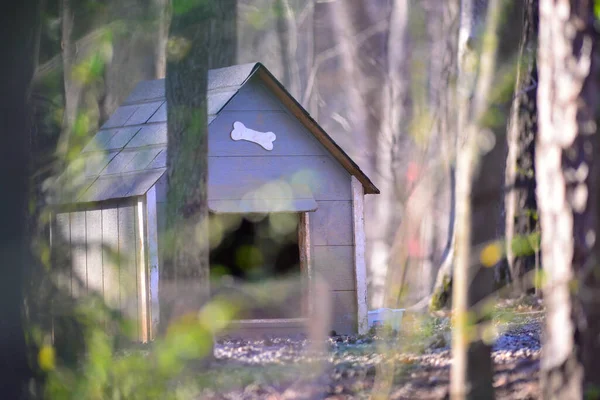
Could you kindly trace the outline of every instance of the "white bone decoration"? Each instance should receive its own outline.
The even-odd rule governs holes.
[[[235,141],[244,140],[258,144],[264,148],[264,149],[269,151],[273,149],[273,143],[276,139],[275,133],[271,132],[262,132],[253,130],[246,127],[242,122],[236,121],[233,125],[233,129],[231,133],[231,138]]]

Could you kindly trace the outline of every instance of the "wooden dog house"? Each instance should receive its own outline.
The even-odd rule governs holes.
[[[365,332],[367,328],[367,294],[363,200],[365,194],[380,193],[371,181],[339,146],[323,130],[262,64],[256,63],[211,70],[208,77],[208,199],[210,212],[214,215],[288,214],[297,216],[300,235],[297,245],[302,274],[318,274],[326,280],[331,290],[333,316],[330,328],[339,333]],[[121,310],[137,321],[138,336],[141,341],[151,340],[158,315],[159,226],[163,223],[166,197],[166,174],[167,120],[164,79],[140,82],[59,179],[60,195],[51,200],[59,206],[54,214],[52,229],[53,246],[64,245],[72,267],[70,275],[63,278],[72,292],[94,290],[101,294],[109,305]],[[257,329],[285,325],[294,328],[294,318],[280,318],[267,321],[257,321]]]

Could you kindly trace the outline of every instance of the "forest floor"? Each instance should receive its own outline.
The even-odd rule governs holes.
[[[220,340],[215,349],[216,361],[210,372],[199,374],[198,383],[203,389],[198,394],[197,399],[341,399],[365,399],[369,398],[396,399],[447,399],[450,367],[450,319],[444,315],[429,316],[407,314],[404,318],[402,331],[392,336],[381,337],[376,334],[363,336],[333,336],[328,338],[325,351],[310,352],[310,342],[301,338],[270,338],[263,340]],[[495,368],[494,385],[497,399],[535,399],[539,397],[538,373],[539,367],[541,326],[544,316],[543,308],[537,300],[528,298],[517,301],[505,300],[498,304],[494,312],[493,330],[495,341],[492,355]]]

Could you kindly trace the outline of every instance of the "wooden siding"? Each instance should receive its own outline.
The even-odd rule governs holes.
[[[307,185],[310,189],[315,200],[351,200],[350,176],[328,156],[298,156],[294,157],[278,156],[266,157],[209,157],[208,178],[208,196],[210,200],[242,199],[250,192],[257,189],[266,184],[280,180],[292,186],[299,185]]]
[[[354,245],[353,238],[352,213],[352,203],[349,201],[317,201],[318,207],[316,211],[311,215],[311,237],[313,245],[318,246],[328,245],[331,246],[350,246]]]
[[[249,193],[272,181],[282,180],[293,186],[297,184],[306,184],[311,190],[315,200],[351,200],[350,175],[334,158],[326,149],[279,101],[257,78],[251,78],[223,109],[209,127],[209,161],[208,192],[209,200],[239,200]],[[240,121],[248,128],[263,132],[273,132],[277,136],[272,150],[266,150],[258,144],[242,140],[235,141],[229,137],[235,121]]]
[[[126,317],[134,321],[132,335],[142,341],[147,334],[143,329],[144,324],[140,318],[146,314],[142,308],[145,302],[142,298],[145,294],[139,279],[146,279],[144,271],[141,272],[142,256],[145,252],[145,238],[140,235],[139,226],[139,206],[144,201],[140,200],[69,212],[57,213],[52,231],[54,253],[68,251],[71,257],[52,257],[56,262],[69,264],[54,266],[69,272],[60,275],[70,278],[71,293],[75,298],[89,294],[97,294],[102,296],[110,307],[123,312]]]
[[[286,107],[286,110],[305,126],[324,147],[328,149],[329,153],[348,173],[357,177],[365,187],[365,193],[370,194],[378,194],[379,190],[361,170],[357,164],[350,158],[316,122],[300,104],[294,99],[268,70],[262,66],[257,71],[255,76],[260,80],[273,96],[280,100],[282,104]]]
[[[101,211],[102,215],[102,244],[104,249],[103,260],[103,294],[108,306],[116,309],[120,309],[120,289],[117,283],[119,282],[119,253],[118,214],[118,208],[106,208]]]
[[[159,318],[159,304],[158,291],[159,269],[159,260],[158,209],[156,185],[148,191],[146,196],[147,212],[146,212],[148,243],[148,266],[149,274],[148,297],[150,301],[150,335],[149,339],[152,340],[158,328]]]
[[[314,272],[324,279],[329,286],[333,313],[330,327],[339,334],[353,334],[357,332],[357,316],[356,285],[354,267],[354,255],[355,251],[354,240],[353,214],[352,201],[318,201],[317,212],[311,213],[310,228],[313,257]]]
[[[314,254],[313,259],[314,273],[325,279],[331,290],[355,290],[355,281],[354,272],[352,267],[353,261],[354,250],[353,246],[314,246],[313,249]]]
[[[57,282],[58,287],[71,295],[72,270],[70,266],[72,258],[70,215],[66,213],[57,215],[51,228],[51,245],[53,249],[52,254],[52,262],[57,272]]]
[[[70,218],[71,240],[71,245],[72,277],[71,288],[73,297],[76,297],[87,294],[87,249],[85,221],[85,211],[72,212]]]
[[[156,202],[159,203],[166,203],[167,189],[167,177],[165,173],[156,183],[154,187],[156,190]]]
[[[104,284],[103,280],[102,239],[102,210],[85,211],[85,218],[86,234],[85,238],[86,248],[87,289],[91,292],[98,292],[103,293]]]
[[[209,156],[287,156],[310,155],[320,155],[324,156],[328,154],[324,148],[300,123],[287,113],[283,111],[222,111],[219,115],[210,125],[209,144]],[[231,132],[236,121],[243,123],[247,128],[262,132],[272,132],[276,135],[272,150],[267,150],[255,143],[242,140],[234,141],[231,137]]]
[[[353,176],[352,179],[353,203],[353,219],[354,263],[354,267],[356,287],[357,315],[357,326],[359,334],[366,334],[368,330],[367,278],[367,272],[365,256],[366,239],[364,225],[364,188],[359,180]]]
[[[336,331],[339,334],[355,334],[357,331],[357,318],[356,295],[356,291],[332,291],[332,308],[333,312],[332,321],[332,329]]]
[[[310,213],[309,240],[303,247],[310,253],[312,273],[322,276],[328,283],[333,304],[332,328],[339,333],[355,333],[357,324],[357,303],[354,260],[354,233],[351,176],[305,126],[300,123],[257,79],[253,79],[244,86],[223,109],[209,127],[208,200],[240,200],[267,184],[275,182],[288,184],[292,191],[301,184],[307,185],[318,206],[316,211]],[[270,152],[253,142],[231,140],[230,134],[235,121],[240,121],[248,128],[263,132],[273,132],[277,137]],[[156,183],[156,202],[157,224],[160,233],[163,227],[166,196],[166,175]],[[314,303],[318,308],[318,300]]]

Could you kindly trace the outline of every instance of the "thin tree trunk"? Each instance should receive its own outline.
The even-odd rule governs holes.
[[[455,216],[456,206],[455,195],[456,183],[453,164],[456,156],[456,144],[458,129],[455,110],[456,98],[456,87],[453,83],[457,75],[457,55],[459,16],[459,0],[445,1],[442,10],[442,28],[441,33],[444,37],[436,39],[443,42],[442,64],[440,71],[441,75],[439,79],[441,83],[432,85],[433,90],[442,91],[436,96],[439,100],[433,102],[437,107],[439,117],[437,127],[439,134],[440,159],[443,160],[441,168],[448,183],[449,197],[441,200],[447,205],[448,215],[445,245],[439,261],[439,265],[429,304],[430,310],[437,310],[450,305],[452,275],[453,271],[455,234]],[[435,77],[431,79],[436,82]]]
[[[298,96],[301,94],[300,87],[300,79],[296,52],[298,44],[298,29],[294,13],[289,3],[289,0],[276,0],[277,16],[277,35],[280,45],[281,57],[283,72],[283,84],[293,96]]]
[[[76,120],[81,94],[81,84],[76,81],[73,77],[73,70],[76,60],[76,52],[75,43],[73,39],[74,15],[74,11],[72,7],[71,0],[61,0],[61,38],[64,96],[63,132],[60,137],[58,147],[59,154],[66,155],[69,147],[71,132]]]
[[[39,0],[2,3],[1,13],[4,17],[0,27],[2,38],[0,49],[3,55],[1,88],[2,96],[0,103],[0,123],[3,130],[2,154],[0,161],[1,186],[3,191],[0,210],[0,219],[3,227],[0,231],[0,258],[3,277],[0,281],[0,304],[2,327],[0,331],[0,392],[4,398],[11,399],[26,398],[27,386],[32,375],[28,362],[23,319],[24,315],[24,301],[23,290],[31,258],[28,224],[28,217],[31,152],[30,121],[32,116],[30,112],[30,87],[34,73],[36,34],[39,21]]]
[[[167,63],[166,48],[168,39],[170,18],[169,11],[169,0],[154,0],[154,6],[156,9],[156,22],[157,26],[155,48],[155,56],[154,60],[155,64],[155,78],[160,79],[164,78],[166,74],[166,67]]]
[[[540,19],[538,68],[539,72],[538,104],[539,116],[539,136],[536,148],[537,198],[540,212],[542,233],[542,253],[545,275],[543,290],[547,312],[541,368],[541,385],[543,397],[547,399],[584,399],[586,389],[595,386],[596,394],[600,384],[600,341],[600,286],[598,212],[599,169],[597,160],[598,146],[598,95],[600,91],[597,47],[598,33],[594,28],[594,2],[590,0],[540,0]]]
[[[395,211],[397,200],[397,182],[395,178],[393,161],[395,157],[394,152],[400,135],[405,134],[409,115],[407,108],[407,101],[409,87],[408,83],[410,58],[405,56],[408,43],[408,22],[409,6],[407,0],[395,0],[392,5],[387,50],[387,69],[385,85],[381,91],[382,99],[382,115],[375,156],[376,167],[379,178],[379,187],[381,194],[377,199],[374,217],[378,222],[376,231],[370,238],[372,244],[370,262],[370,268],[372,272],[372,302],[377,307],[383,305],[383,289],[386,279],[386,272],[391,273],[388,269],[393,236],[398,222]]]
[[[360,57],[357,45],[353,40],[356,30],[351,19],[350,8],[348,2],[334,2],[330,4],[331,10],[331,22],[333,31],[341,50],[339,54],[342,69],[347,82],[354,82],[341,90],[346,90],[347,117],[350,122],[355,139],[356,158],[364,163],[363,166],[367,164],[368,155],[365,155],[365,149],[368,149],[366,131],[368,115],[367,116],[368,108],[364,99],[365,89],[358,61]]]
[[[505,184],[507,191],[505,202],[505,234],[507,246],[506,251],[507,261],[515,293],[520,294],[524,293],[525,288],[522,278],[525,273],[534,267],[536,255],[515,255],[513,249],[513,238],[521,236],[526,236],[538,230],[537,217],[537,205],[535,197],[535,176],[534,155],[535,139],[537,132],[537,123],[536,119],[537,109],[537,76],[536,55],[538,20],[538,0],[528,0],[523,3],[524,11],[524,27],[519,52],[514,98],[512,103],[507,132],[508,151],[505,174]]]
[[[452,296],[454,325],[452,343],[451,398],[456,399],[474,399],[493,398],[491,348],[481,337],[481,324],[485,322],[482,303],[493,291],[493,270],[482,267],[470,250],[490,233],[484,229],[482,230],[477,217],[478,208],[482,208],[474,181],[477,177],[475,169],[479,161],[477,138],[481,129],[480,122],[488,107],[491,84],[494,76],[497,41],[496,33],[500,18],[501,0],[490,0],[485,19],[485,2],[463,0],[459,44],[459,121],[458,130],[461,134],[458,145],[457,166],[456,259],[453,278],[453,291]],[[477,34],[482,20],[486,22],[484,35]],[[481,52],[476,51],[480,36]],[[473,338],[467,333],[471,330],[476,333]],[[476,72],[475,65],[479,66]]]

